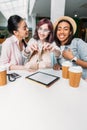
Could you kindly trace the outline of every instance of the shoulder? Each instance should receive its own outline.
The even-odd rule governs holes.
[[[73,45],[76,46],[74,45],[79,46],[87,46],[87,43],[81,39],[79,38],[74,38],[71,43],[71,45]]]
[[[18,40],[13,34],[12,36],[11,36],[7,38],[6,39],[3,43],[9,43],[10,44]]]
[[[83,56],[85,54],[87,54],[87,43],[81,39],[80,38],[76,38],[74,39],[73,40],[71,46],[73,48],[77,48],[75,49],[79,51],[77,52]]]
[[[11,41],[12,37],[12,36],[8,38],[6,38],[6,39],[2,44],[2,46],[7,46],[8,45],[9,46],[12,42],[11,43],[12,39]]]
[[[86,45],[86,42],[79,38],[75,38],[71,41],[77,43],[85,43]]]
[[[7,38],[6,39],[2,44],[2,48],[6,48],[5,49],[7,48],[10,49],[14,44],[17,40],[18,39],[14,36],[11,36]]]

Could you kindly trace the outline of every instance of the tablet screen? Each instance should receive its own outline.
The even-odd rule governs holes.
[[[42,72],[37,72],[33,74],[26,77],[27,78],[35,81],[43,84],[48,86],[49,85],[55,81],[59,79],[59,77],[49,74]]]

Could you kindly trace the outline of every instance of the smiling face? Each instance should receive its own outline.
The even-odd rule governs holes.
[[[70,34],[71,36],[70,26],[68,22],[63,21],[59,23],[57,29],[57,35],[56,33],[57,37],[61,43],[61,45],[67,44],[65,43],[68,41]]]
[[[38,30],[38,34],[39,38],[41,41],[45,41],[45,40],[48,36],[50,32],[48,28],[48,24],[44,24],[40,26]]]

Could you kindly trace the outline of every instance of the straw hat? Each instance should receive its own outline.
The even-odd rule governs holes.
[[[55,21],[53,25],[54,25],[54,29],[55,29],[59,21],[64,20],[66,20],[70,22],[73,28],[73,34],[75,34],[77,27],[76,22],[74,21],[75,20],[68,16],[63,16],[61,17],[60,17]]]

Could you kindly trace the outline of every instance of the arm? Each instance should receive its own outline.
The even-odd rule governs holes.
[[[61,55],[60,49],[54,42],[52,45],[51,43],[52,49],[51,50],[57,58]]]
[[[32,38],[31,38],[27,44],[27,46],[25,50],[24,51],[25,54],[32,54],[33,52],[38,50],[38,45],[36,40]]]
[[[74,56],[71,50],[64,50],[62,54],[65,59],[71,60],[75,57]],[[82,66],[83,68],[87,68],[87,61],[82,60],[78,58],[77,59],[75,63],[78,65]]]
[[[11,57],[11,48],[7,40],[4,40],[6,41],[2,43],[1,55],[0,60],[0,64],[9,64]]]
[[[9,68],[9,70],[27,70],[27,68],[25,66],[21,65],[10,65]]]
[[[83,68],[87,68],[87,61],[82,61],[84,60],[77,59],[76,64],[82,66]]]
[[[49,51],[54,53],[54,55],[58,58],[60,55],[61,54],[60,49],[55,43],[56,42],[51,43],[53,44],[47,43],[44,44],[44,48],[42,49],[46,50],[50,50]]]

